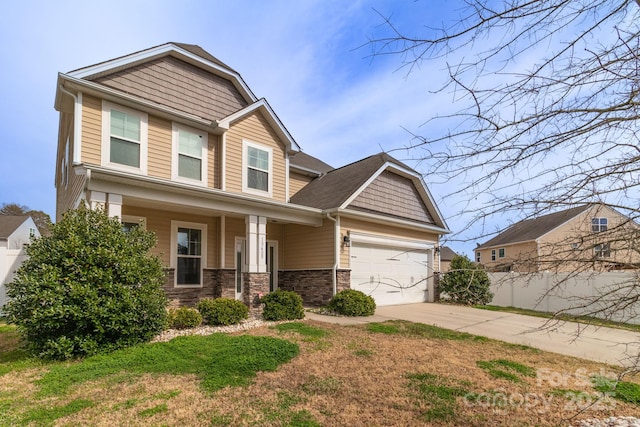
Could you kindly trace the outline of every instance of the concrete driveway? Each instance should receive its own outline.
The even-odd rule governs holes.
[[[404,320],[438,326],[443,328],[466,332],[516,344],[523,344],[543,350],[619,366],[630,366],[640,352],[640,333],[611,328],[588,326],[570,322],[565,322],[549,325],[546,319],[523,315],[477,309],[468,307],[428,303],[378,307],[374,316],[356,318],[325,316],[307,312],[307,318],[325,322],[343,324],[359,324],[392,320]]]

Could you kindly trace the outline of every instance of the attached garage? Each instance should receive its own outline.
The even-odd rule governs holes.
[[[351,287],[373,297],[379,306],[433,301],[433,244],[424,242],[410,241],[352,234],[350,251]]]

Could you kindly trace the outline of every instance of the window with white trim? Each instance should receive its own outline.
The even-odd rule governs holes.
[[[135,216],[127,215],[123,215],[121,219],[122,227],[125,232],[128,232],[135,228],[141,227],[143,230],[146,229],[146,218],[144,217]]]
[[[500,258],[504,258],[505,256],[505,248],[500,248],[498,252],[498,257]]]
[[[172,127],[173,148],[172,179],[179,180],[206,185],[207,181],[207,163],[208,133],[174,123]]]
[[[103,127],[102,162],[103,166],[109,166],[124,170],[147,174],[147,146],[148,118],[147,114],[103,101]]]
[[[176,287],[202,287],[203,271],[206,266],[206,257],[207,225],[194,223],[172,221],[172,266],[175,270],[174,278]]]
[[[479,263],[481,262],[481,252],[477,251],[476,254],[476,262]]]
[[[494,261],[496,260],[496,251],[497,250],[493,249],[491,251],[491,260]]]
[[[602,232],[607,231],[608,227],[608,219],[606,218],[593,218],[592,221],[592,232]]]
[[[243,191],[256,194],[268,196],[272,196],[272,148],[247,141],[243,141]]]
[[[611,256],[611,252],[609,243],[603,243],[601,244],[596,244],[594,248],[594,254],[596,258],[608,258]]]

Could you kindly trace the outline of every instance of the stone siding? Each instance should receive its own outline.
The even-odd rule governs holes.
[[[222,297],[235,299],[235,269],[203,269],[203,287],[192,288],[186,287],[174,287],[175,268],[165,269],[166,274],[163,288],[168,299],[170,307],[190,306],[194,307],[199,300],[203,298],[217,298]]]
[[[332,278],[333,272],[330,268],[322,270],[285,270],[279,272],[279,276],[278,285],[280,289],[296,292],[301,296],[305,305],[310,306],[323,306],[327,304],[333,296],[333,282]],[[337,278],[337,291],[350,288],[350,270],[337,270],[336,274]]]
[[[259,298],[269,293],[269,287],[270,273],[243,273],[243,302],[248,305],[250,314],[257,317],[261,316],[263,311],[263,306]]]

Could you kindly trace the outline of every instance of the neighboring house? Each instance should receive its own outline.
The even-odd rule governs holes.
[[[58,219],[63,212],[84,203],[93,208],[100,207],[129,227],[140,224],[158,235],[156,252],[167,266],[166,294],[176,304],[192,304],[199,298],[220,296],[240,299],[253,308],[258,296],[279,288],[298,292],[308,305],[326,304],[337,291],[347,288],[359,289],[374,296],[379,305],[433,300],[433,271],[438,269],[434,255],[440,236],[449,231],[420,174],[385,153],[336,169],[304,153],[264,98],[257,98],[238,73],[196,45],[169,43],[59,75],[55,106],[60,113],[56,178]]]
[[[24,250],[24,245],[27,244],[34,238],[40,237],[40,234],[35,223],[31,217],[27,215],[14,216],[12,215],[0,215],[0,312],[6,301],[6,294],[5,285],[13,280],[14,274],[26,257]]]
[[[478,246],[475,251],[476,261],[490,271],[516,271],[523,272],[540,271],[569,272],[582,271],[602,271],[640,267],[640,254],[637,247],[631,243],[639,238],[640,228],[635,222],[605,204],[594,203],[580,206],[516,223],[488,241]]]
[[[450,265],[453,258],[459,255],[447,246],[440,246],[440,270],[443,274],[450,270]]]

